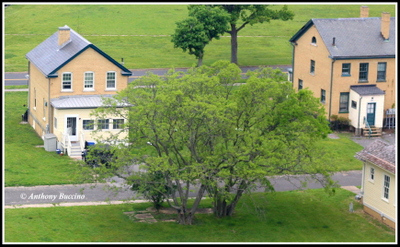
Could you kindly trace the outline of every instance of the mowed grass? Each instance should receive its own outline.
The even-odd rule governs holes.
[[[43,140],[40,138],[29,124],[20,124],[22,119],[21,115],[25,113],[26,107],[22,106],[27,104],[27,92],[5,92],[4,107],[5,111],[4,118],[4,128],[5,136],[4,140],[5,162],[4,170],[5,186],[26,186],[43,185],[66,184],[77,183],[81,182],[75,179],[78,169],[77,163],[67,156],[60,156],[53,152],[46,152],[43,146]]]
[[[71,4],[64,5],[56,4],[14,4],[4,9],[5,50],[4,60],[6,72],[20,72],[27,71],[27,62],[25,55],[55,32],[62,26],[67,25],[76,31],[109,55],[118,61],[124,57],[125,66],[130,69],[190,67],[197,62],[195,58],[174,47],[170,37],[176,28],[176,22],[187,18],[187,5],[171,4],[113,4],[107,5],[99,4],[91,5],[81,4],[77,5]],[[289,21],[274,20],[260,24],[248,25],[239,32],[238,45],[238,61],[240,66],[277,65],[291,64],[292,48],[288,40],[304,25],[312,18],[339,18],[360,17],[360,4],[289,4],[289,9],[295,13],[294,19]],[[219,40],[214,40],[206,46],[203,64],[209,65],[218,60],[230,60],[230,36],[226,34]],[[369,4],[369,17],[379,17],[383,11],[388,12],[395,17],[396,4]],[[272,5],[271,9],[280,9],[284,5]],[[115,36],[98,36],[100,35],[117,35]]]
[[[256,193],[251,196],[246,196],[239,202],[236,212],[232,217],[224,218],[216,218],[211,214],[197,214],[194,225],[186,226],[171,222],[144,223],[131,220],[124,212],[142,210],[151,207],[150,203],[112,205],[13,209],[5,209],[5,242],[12,242],[395,242],[394,231],[372,219],[361,210],[361,204],[355,201],[353,193],[339,188],[334,196],[330,196],[321,189],[314,190],[267,193]],[[210,207],[211,201],[207,199],[201,202],[201,207]],[[354,203],[354,213],[348,211],[350,202]],[[156,219],[164,216],[155,215]]]

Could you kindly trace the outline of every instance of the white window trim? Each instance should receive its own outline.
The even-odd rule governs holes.
[[[95,91],[95,73],[92,71],[85,71],[83,77],[83,91]],[[86,77],[86,73],[92,73],[93,77],[92,86],[93,84],[92,88],[85,88]]]
[[[386,202],[389,203],[389,200],[391,200],[384,197],[385,189],[385,176],[388,176],[390,180],[389,179],[388,196],[390,199],[389,194],[390,196],[390,188],[391,176],[390,176],[387,174],[383,173],[383,177],[382,190],[382,195],[381,199]]]
[[[120,118],[116,119],[112,119],[112,124],[111,122],[112,128],[112,130],[121,130],[124,128],[114,128],[114,121],[117,120],[123,120],[123,123],[120,125],[124,125],[125,123],[125,119],[123,118]]]
[[[368,179],[369,181],[370,182],[374,184],[375,180],[376,173],[375,172],[375,168],[371,167],[370,166]],[[371,179],[371,169],[374,169],[374,179]]]
[[[115,71],[107,71],[105,77],[105,91],[116,91],[117,87],[117,72]],[[108,85],[107,80],[108,82],[107,74],[110,73],[112,73],[110,72],[114,73],[115,77],[114,81],[115,80],[114,86],[113,88],[109,87],[108,87],[107,83]]]
[[[89,132],[90,131],[94,131],[96,129],[95,122],[97,120],[93,119],[82,119],[82,131]],[[83,125],[83,121],[85,121],[86,120],[92,120],[93,122],[93,129],[84,129]]]
[[[110,120],[111,119],[106,118],[104,119],[98,119],[97,122],[97,129],[100,130],[105,131],[109,131],[113,129],[111,127],[110,129],[110,124],[112,124]],[[108,128],[106,129],[100,128],[99,123],[100,120],[108,120]]]
[[[61,76],[61,92],[73,92],[73,73],[71,72],[63,72]],[[70,74],[71,76],[71,89],[63,89],[63,81],[64,83],[63,76],[65,74]]]

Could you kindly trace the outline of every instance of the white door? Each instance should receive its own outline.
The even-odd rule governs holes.
[[[76,141],[78,140],[77,133],[77,122],[78,116],[68,115],[70,116],[66,116],[65,121],[65,133],[69,135],[70,141]]]

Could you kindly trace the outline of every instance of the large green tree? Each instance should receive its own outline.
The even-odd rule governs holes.
[[[198,60],[197,66],[201,66],[205,51],[204,50],[206,45],[213,39],[219,39],[221,34],[223,34],[227,28],[229,17],[227,13],[220,9],[209,7],[211,6],[199,5],[191,5],[188,7],[189,11],[189,17],[186,19],[176,23],[177,26],[171,40],[174,44],[174,48],[181,48],[185,53],[187,50],[190,55],[194,55]]]
[[[288,9],[286,5],[279,10],[273,10],[267,5],[210,5],[216,8],[221,9],[228,13],[230,17],[229,22],[230,30],[229,28],[225,31],[231,35],[231,62],[237,64],[238,64],[238,60],[237,56],[238,50],[238,32],[248,25],[253,25],[258,23],[269,22],[272,20],[284,20],[282,21],[292,20],[294,16],[294,13]]]
[[[134,81],[110,101],[104,103],[105,107],[100,108],[93,114],[99,119],[110,113],[121,112],[115,106],[123,104],[132,106],[125,116],[127,120],[126,128],[129,132],[129,145],[122,145],[116,152],[121,152],[112,165],[113,169],[105,169],[109,176],[121,172],[134,163],[142,165],[142,169],[150,173],[163,174],[159,193],[173,189],[177,193],[168,193],[168,203],[178,211],[178,221],[182,224],[192,224],[196,210],[206,192],[213,200],[213,209],[216,216],[220,217],[231,216],[242,195],[259,186],[273,190],[267,176],[279,175],[308,174],[317,178],[328,188],[334,185],[329,178],[331,166],[327,166],[329,156],[321,149],[315,146],[318,141],[327,136],[329,129],[324,116],[324,109],[311,92],[305,89],[295,92],[283,73],[266,68],[250,73],[245,84],[237,84],[241,71],[236,65],[226,61],[219,61],[209,67],[205,66],[190,69],[187,73],[171,71],[163,78],[150,74]],[[188,203],[194,188],[194,203]],[[143,178],[142,183],[154,183]],[[132,176],[137,184],[139,176]]]

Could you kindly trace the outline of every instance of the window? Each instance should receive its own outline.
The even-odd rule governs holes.
[[[348,106],[349,104],[349,93],[347,92],[343,93],[340,93],[340,101],[339,112],[341,113],[348,112],[349,110]]]
[[[85,90],[89,89],[93,89],[94,87],[94,73],[92,72],[85,72],[84,77],[84,88]]]
[[[362,82],[367,82],[368,80],[368,65],[370,64],[366,63],[360,63],[359,76],[359,81]]]
[[[99,128],[100,129],[109,129],[109,119],[106,119],[102,120],[98,120]]]
[[[107,72],[107,80],[106,85],[107,83],[107,89],[115,89],[116,87],[116,73],[114,72]]]
[[[343,63],[342,66],[342,76],[350,76],[350,74],[351,64],[349,63]]]
[[[54,128],[57,129],[57,119],[58,118],[54,117]]]
[[[390,177],[386,175],[384,175],[384,188],[383,195],[384,199],[387,199],[388,201],[389,197],[389,193],[390,181]]]
[[[326,99],[326,91],[323,89],[321,89],[321,99],[320,97],[321,103],[325,103]]]
[[[386,81],[386,62],[380,62],[378,63],[377,72],[377,81]]]
[[[352,100],[351,104],[352,108],[357,109],[357,102],[353,100]]]
[[[304,89],[303,88],[303,80],[299,79],[298,82],[298,90]]]
[[[94,120],[83,120],[83,129],[86,130],[93,130],[94,128]]]
[[[370,180],[372,180],[373,182],[374,178],[374,170],[375,172],[374,168],[371,167],[370,170]]]
[[[68,72],[69,73],[63,73],[62,78],[62,90],[72,90],[72,74]]]
[[[113,122],[113,129],[122,129],[122,125],[124,124],[124,119],[114,119]]]
[[[314,37],[312,37],[312,41],[311,42],[312,44],[316,44],[316,38]]]
[[[313,60],[311,60],[310,69],[310,73],[313,74],[314,74],[315,70],[315,61]]]

